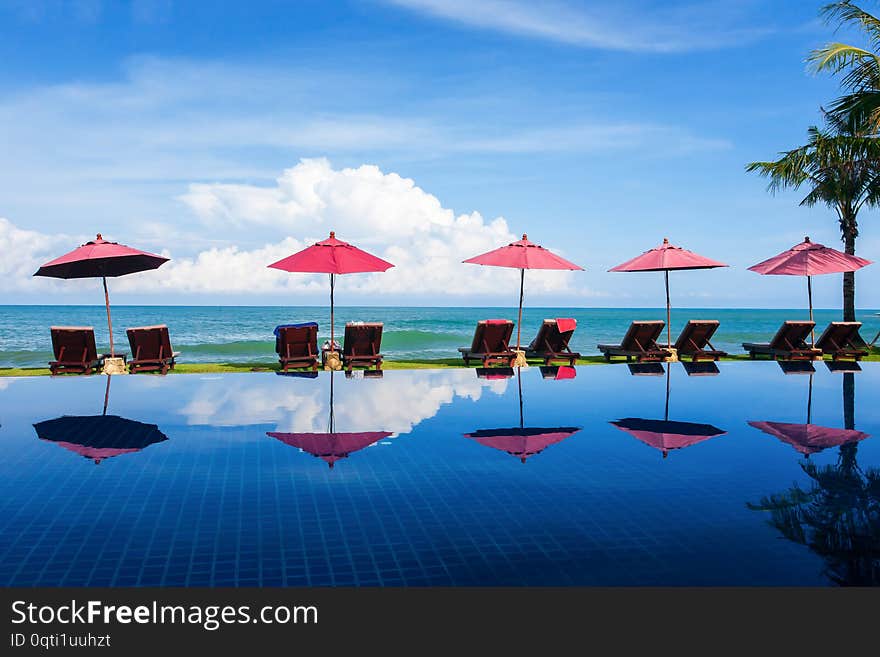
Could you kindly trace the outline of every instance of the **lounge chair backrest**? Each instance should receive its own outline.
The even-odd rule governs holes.
[[[632,322],[621,343],[621,347],[626,350],[637,351],[657,349],[656,341],[662,332],[666,322],[659,320],[654,321],[636,321]]]
[[[574,332],[574,328],[564,331],[560,331],[557,320],[551,319],[545,319],[540,327],[536,336],[528,348],[542,352],[546,350],[557,353],[565,351]]]
[[[135,327],[126,329],[133,360],[155,360],[163,358],[170,358],[172,354],[172,349],[167,325],[157,325],[153,326]]]
[[[343,346],[343,354],[346,356],[366,356],[379,354],[381,349],[381,342],[383,327],[383,323],[348,323],[345,328],[345,332]]]
[[[818,339],[815,346],[820,349],[834,351],[847,348],[860,348],[864,343],[859,334],[859,330],[861,326],[861,322],[831,322]]]
[[[784,350],[797,349],[807,349],[808,347],[805,342],[806,338],[815,327],[815,323],[811,321],[785,321],[779,329],[770,344],[771,348]]]
[[[508,347],[513,328],[513,322],[509,320],[501,320],[494,319],[490,320],[480,320],[477,324],[472,342],[471,351],[475,353],[496,352],[502,352],[508,350]]]
[[[50,331],[53,347],[53,351],[56,361],[77,362],[90,362],[97,359],[97,352],[93,327],[64,327],[52,326]]]
[[[689,320],[676,341],[674,346],[678,353],[685,354],[695,353],[703,350],[709,343],[719,325],[719,321],[715,320]]]
[[[305,324],[280,326],[276,328],[276,351],[279,356],[288,358],[317,355],[317,343],[318,323],[303,323]]]

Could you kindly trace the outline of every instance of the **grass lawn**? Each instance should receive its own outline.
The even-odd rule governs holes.
[[[236,372],[269,372],[278,370],[277,361],[237,363],[180,363],[169,373],[178,374],[202,374]],[[383,369],[390,370],[465,368],[463,361],[458,358],[447,358],[445,359],[399,360],[386,360],[383,365]],[[24,368],[0,368],[0,376],[49,376],[48,368],[22,367]],[[577,360],[577,365],[606,365],[604,357],[596,355]],[[863,362],[880,361],[880,349],[874,347],[868,357],[863,358]],[[721,361],[749,361],[748,355],[725,356]],[[614,363],[619,364],[626,361],[619,360]],[[478,365],[470,365],[472,369]],[[536,361],[534,365],[541,364]]]

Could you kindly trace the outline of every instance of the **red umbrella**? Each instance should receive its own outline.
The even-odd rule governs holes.
[[[810,424],[800,424],[764,421],[748,421],[749,425],[777,438],[786,443],[805,456],[819,452],[827,448],[858,441],[868,438],[869,434],[857,430],[839,429]]]
[[[670,244],[667,238],[664,238],[663,243],[659,246],[648,251],[609,270],[613,272],[634,272],[663,271],[665,275],[666,301],[667,307],[667,346],[671,346],[671,310],[669,284],[669,270],[691,270],[727,267],[728,265],[705,257],[680,247]]]
[[[724,430],[708,424],[669,420],[670,378],[670,365],[666,367],[666,396],[664,416],[663,420],[639,418],[624,418],[610,423],[631,435],[642,442],[661,451],[664,459],[670,450],[684,448],[726,433]]]
[[[331,337],[331,350],[335,350],[334,333],[334,298],[335,278],[336,274],[383,272],[395,265],[335,238],[335,232],[331,231],[328,238],[274,263],[267,267],[295,273],[326,273],[330,275]]]
[[[275,438],[286,444],[303,450],[326,461],[331,469],[337,460],[348,457],[350,453],[357,451],[375,443],[391,435],[391,432],[380,432],[360,432],[310,433],[290,433],[268,432],[268,436]]]
[[[326,461],[331,469],[336,461],[392,435],[390,432],[382,431],[358,432],[335,432],[333,371],[330,371],[330,401],[329,424],[327,433],[314,432],[294,433],[267,432],[268,436],[275,438],[290,446],[296,447]]]
[[[811,424],[812,390],[813,376],[811,372],[809,378],[806,423],[802,424],[767,421],[748,421],[749,425],[763,432],[773,436],[795,448],[799,452],[807,457],[811,454],[817,453],[827,448],[860,441],[871,436],[855,429],[838,429]]]
[[[115,355],[109,299],[106,277],[117,277],[137,272],[156,269],[169,260],[162,256],[142,251],[114,242],[105,241],[99,232],[95,240],[90,241],[74,250],[41,266],[33,276],[41,276],[66,279],[102,277],[108,322],[111,356]]]
[[[556,427],[550,428],[532,427],[524,428],[523,401],[520,368],[517,369],[520,423],[519,427],[477,430],[463,435],[483,445],[506,452],[512,455],[519,457],[522,463],[526,463],[527,458],[542,451],[548,446],[562,441],[580,431],[581,427]]]
[[[527,234],[523,234],[522,239],[499,248],[463,261],[470,264],[521,269],[521,285],[517,326],[517,343],[516,350],[520,352],[520,345],[524,282],[524,270],[529,269],[558,270],[583,270],[583,268],[562,258],[541,246],[528,241]]]
[[[813,315],[811,277],[817,275],[848,272],[855,271],[873,262],[853,255],[849,255],[818,243],[812,243],[809,237],[805,237],[803,242],[794,246],[790,249],[748,268],[749,270],[764,275],[773,275],[806,276],[809,302],[810,321],[813,321]]]

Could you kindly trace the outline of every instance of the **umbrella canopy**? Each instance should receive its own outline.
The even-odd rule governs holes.
[[[725,264],[700,255],[681,247],[670,244],[666,237],[662,244],[610,269],[611,272],[642,272],[663,271],[665,275],[667,314],[667,346],[671,346],[671,308],[669,286],[669,271],[676,270],[688,270],[709,269],[729,266]]]
[[[764,275],[804,276],[807,278],[809,313],[810,321],[813,321],[813,314],[811,280],[811,276],[855,271],[873,262],[853,255],[847,254],[821,244],[812,242],[807,235],[804,241],[779,254],[747,268],[751,271]]]
[[[37,435],[40,439],[53,442],[99,464],[103,459],[140,451],[153,444],[167,440],[167,436],[161,432],[156,424],[149,424],[112,415],[98,415],[94,416],[65,416],[40,422],[34,425]]]
[[[392,435],[391,432],[383,431],[355,432],[336,432],[335,427],[334,400],[334,372],[330,370],[330,388],[328,433],[314,432],[289,433],[275,432],[267,432],[267,435],[293,447],[296,447],[326,461],[331,469],[338,460],[346,458],[352,453],[364,448]]]
[[[611,423],[618,428],[628,433],[642,442],[661,451],[665,458],[670,450],[679,449],[690,446],[714,437],[727,433],[711,424],[637,418],[625,418]]]
[[[580,431],[581,427],[524,427],[523,400],[521,378],[521,368],[517,368],[516,372],[517,376],[519,408],[519,427],[509,428],[484,429],[465,434],[464,436],[474,440],[482,445],[503,451],[519,458],[523,464],[527,458],[542,451],[548,446],[562,441]]]
[[[671,364],[666,367],[666,390],[664,419],[624,418],[610,423],[617,428],[628,433],[642,442],[661,451],[664,459],[668,456],[669,451],[684,448],[704,441],[714,437],[726,434],[724,430],[709,424],[669,420],[670,382]]]
[[[521,283],[517,329],[517,351],[520,350],[522,311],[524,288],[524,270],[529,269],[558,270],[583,270],[583,268],[555,254],[541,246],[529,241],[526,234],[523,234],[522,239],[511,243],[507,245],[463,261],[463,263],[520,269],[521,273]]]
[[[811,424],[802,424],[762,421],[748,421],[749,425],[790,445],[800,453],[806,456],[820,452],[827,448],[839,446],[843,444],[860,441],[870,436],[866,433],[851,429],[837,429]]]
[[[543,451],[546,447],[562,441],[581,430],[576,427],[555,427],[553,428],[509,428],[480,430],[463,435],[485,446],[506,452],[520,459],[522,463],[526,463],[527,458]]]
[[[331,231],[328,238],[289,256],[271,264],[267,267],[293,273],[325,273],[330,275],[331,336],[331,350],[335,349],[334,336],[334,298],[335,276],[341,274],[383,272],[395,265],[335,238],[335,232]]]
[[[267,432],[268,436],[275,438],[290,446],[298,448],[326,461],[331,469],[337,461],[348,456],[352,453],[375,443],[391,435],[391,432],[375,431],[368,432],[304,433],[291,433]]]
[[[114,242],[104,240],[99,232],[95,240],[88,242],[68,253],[44,264],[33,275],[40,276],[67,279],[102,277],[108,321],[111,356],[115,355],[109,297],[106,278],[117,277],[138,272],[156,269],[169,260],[162,256],[139,250]]]

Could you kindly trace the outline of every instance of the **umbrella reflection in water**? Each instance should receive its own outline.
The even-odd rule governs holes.
[[[726,434],[726,431],[709,424],[678,421],[669,420],[670,378],[670,369],[667,365],[666,372],[666,392],[664,420],[628,417],[610,423],[618,428],[628,433],[645,444],[661,451],[663,458],[666,458],[670,450],[681,449],[699,443],[714,437]],[[646,365],[659,366],[662,370],[664,366],[658,362]],[[657,374],[656,367],[652,367],[648,374]]]
[[[478,430],[464,435],[482,445],[505,452],[520,459],[525,464],[528,458],[539,453],[551,445],[563,441],[581,430],[581,427],[524,427],[524,421],[521,376],[521,368],[516,368],[520,417],[519,427]],[[512,368],[493,368],[492,373],[481,373],[478,369],[477,376],[483,378],[508,378],[513,376]],[[563,376],[554,378],[574,378],[577,371],[573,368],[558,368],[564,371]],[[546,371],[542,367],[542,377],[549,378]]]
[[[101,415],[85,416],[64,416],[40,422],[33,425],[39,439],[52,442],[99,464],[105,459],[138,452],[153,444],[167,440],[167,436],[160,431],[157,425],[137,421],[107,414],[111,378],[108,374],[105,392],[103,411]]]
[[[330,370],[330,409],[328,427],[328,432],[303,432],[297,433],[267,432],[267,435],[280,441],[287,445],[300,449],[326,461],[331,470],[337,461],[392,435],[391,432],[383,431],[357,432],[336,432],[335,427],[334,400],[334,372]]]
[[[824,466],[805,460],[799,464],[808,479],[808,486],[796,484],[786,491],[766,496],[756,503],[747,503],[748,509],[769,513],[769,522],[785,539],[807,547],[824,561],[824,573],[832,583],[841,586],[880,586],[880,470],[873,468],[862,469],[857,460],[859,440],[840,444],[837,462]],[[855,405],[854,373],[843,373],[844,423],[848,431],[855,431],[854,413]]]
[[[790,445],[797,451],[806,457],[832,447],[862,440],[870,436],[849,426],[845,429],[833,428],[816,425],[811,423],[812,411],[813,372],[809,372],[809,377],[806,420],[804,424],[769,421],[748,421],[749,425]],[[851,372],[844,377],[853,377]]]

